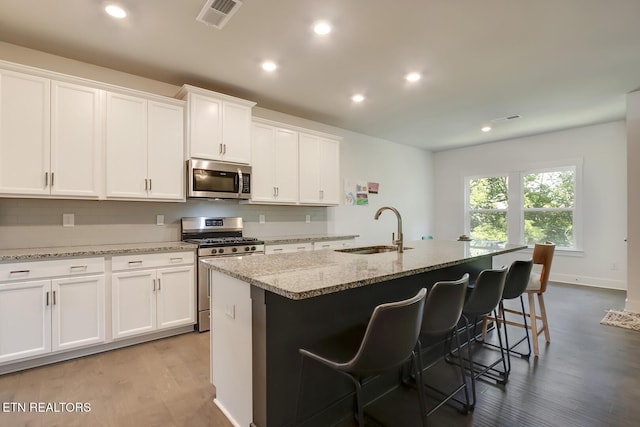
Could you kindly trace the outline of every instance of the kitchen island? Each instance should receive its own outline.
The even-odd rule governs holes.
[[[277,427],[293,426],[294,422],[301,360],[298,351],[299,347],[312,347],[315,343],[358,324],[366,323],[376,304],[410,298],[422,287],[430,288],[436,281],[458,279],[466,272],[474,279],[482,269],[492,268],[492,256],[523,249],[523,245],[431,240],[407,242],[405,252],[361,254],[330,250],[261,256],[236,257],[203,261],[210,270],[211,292],[212,382],[216,387],[216,403],[235,426]],[[306,363],[304,374],[303,394],[300,403],[305,426],[327,426],[348,415],[353,403],[352,387],[348,380],[318,364]],[[376,396],[396,386],[398,375],[381,377],[366,387],[365,395]]]

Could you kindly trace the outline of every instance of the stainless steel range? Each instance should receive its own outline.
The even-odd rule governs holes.
[[[211,295],[208,277],[208,270],[200,264],[199,260],[207,258],[264,254],[264,242],[257,239],[243,236],[243,223],[241,217],[187,217],[181,219],[181,240],[198,244],[198,275],[197,286],[198,322],[197,327],[200,332],[209,331],[210,319],[210,299]]]

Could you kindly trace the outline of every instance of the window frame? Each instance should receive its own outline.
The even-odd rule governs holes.
[[[576,158],[530,165],[529,167],[507,172],[484,173],[465,176],[464,181],[464,226],[465,234],[470,235],[471,230],[470,184],[472,180],[484,178],[501,177],[506,177],[508,194],[506,214],[507,228],[507,241],[511,243],[524,244],[524,218],[525,212],[536,211],[568,211],[568,208],[524,208],[524,177],[529,174],[569,170],[573,169],[574,173],[573,239],[574,247],[559,247],[555,249],[572,252],[582,252],[583,232],[582,226],[583,222],[582,192],[583,188],[583,158]],[[502,209],[478,209],[473,212],[502,212]],[[527,245],[530,249],[534,245]]]

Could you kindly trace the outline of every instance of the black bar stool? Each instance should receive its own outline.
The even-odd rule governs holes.
[[[454,281],[443,281],[435,283],[429,291],[425,303],[423,320],[418,343],[420,364],[423,365],[422,359],[423,349],[441,342],[443,336],[448,336],[454,340],[456,345],[460,368],[460,384],[451,393],[445,393],[425,383],[422,385],[437,393],[442,398],[437,405],[427,412],[428,416],[452,399],[462,404],[465,413],[472,408],[469,398],[469,394],[465,377],[465,371],[461,354],[461,349],[457,326],[460,320],[467,290],[469,283],[469,274],[464,274],[461,279]],[[465,402],[459,402],[454,396],[464,388]],[[435,366],[440,360],[436,360],[428,366],[423,368],[425,371]]]
[[[471,347],[475,339],[475,328],[479,319],[494,311],[494,317],[497,317],[496,309],[501,299],[505,284],[507,268],[495,270],[483,270],[479,275],[469,297],[464,305],[462,316],[465,321],[465,328],[467,335],[467,341],[469,360],[468,360],[471,379],[473,402],[471,407],[475,407],[476,397],[475,380],[481,376],[486,375],[490,375],[489,373],[497,364],[502,363],[503,367],[503,372],[506,372],[506,360],[501,336],[498,332],[498,337],[501,354],[501,358],[488,365],[484,365],[477,363],[474,364]],[[497,379],[497,381],[504,384],[507,380]],[[473,328],[474,331],[472,336],[469,331]],[[469,319],[474,319],[470,325]]]
[[[502,298],[499,304],[498,317],[486,316],[483,321],[482,336],[483,341],[486,345],[495,348],[499,347],[486,341],[487,325],[489,321],[494,321],[496,330],[502,326],[504,328],[505,344],[505,348],[507,355],[507,366],[506,377],[510,373],[511,367],[511,354],[513,353],[523,357],[528,358],[528,354],[515,352],[512,350],[518,345],[526,339],[529,346],[529,355],[531,352],[528,330],[526,326],[526,316],[524,316],[524,322],[525,336],[512,346],[509,342],[508,331],[507,325],[521,326],[517,323],[507,321],[504,306],[504,301],[520,298],[523,313],[525,310],[522,296],[526,289],[529,282],[533,264],[533,259],[527,260],[516,260],[510,266],[506,278]]]
[[[354,384],[356,396],[356,417],[359,425],[364,427],[364,409],[366,405],[362,396],[362,386],[365,381],[381,373],[401,366],[411,359],[414,367],[416,377],[420,382],[422,373],[420,359],[417,355],[417,343],[423,316],[426,289],[422,288],[413,298],[379,305],[374,310],[363,336],[358,337],[357,345],[345,345],[344,336],[336,335],[334,340],[328,340],[328,347],[315,352],[304,349],[299,349],[302,359],[299,381],[298,400],[296,407],[296,426],[299,425],[299,412],[301,395],[303,384],[304,360],[308,358],[323,364],[348,377]],[[419,388],[419,399],[423,425],[426,426],[423,390]],[[355,354],[348,348],[357,348]]]

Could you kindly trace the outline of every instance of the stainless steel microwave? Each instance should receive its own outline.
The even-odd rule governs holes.
[[[190,198],[239,199],[250,199],[251,195],[251,167],[247,165],[242,165],[199,159],[191,159],[187,161],[187,169],[188,173],[187,180],[188,184],[187,195]]]

